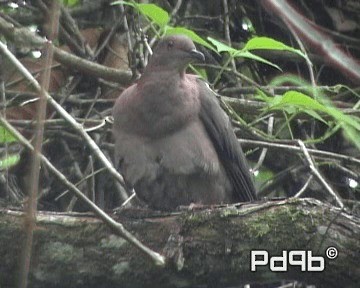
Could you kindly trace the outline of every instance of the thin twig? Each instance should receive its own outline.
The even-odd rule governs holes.
[[[141,251],[146,255],[153,260],[156,265],[163,267],[165,266],[165,258],[158,253],[153,251],[144,245],[128,231],[124,227],[121,223],[115,221],[87,197],[75,186],[67,179],[65,175],[60,172],[43,154],[39,155],[42,162],[58,179],[62,183],[87,205],[89,209],[93,211],[96,215],[118,235],[125,239],[135,247]],[[7,121],[0,115],[0,124],[4,127],[22,144],[31,151],[35,151],[33,147],[27,139],[23,136]]]
[[[89,147],[92,151],[108,170],[113,177],[120,183],[125,187],[126,187],[125,183],[123,178],[113,166],[100,149],[95,142],[87,133],[81,124],[80,124],[61,106],[45,91],[44,93],[48,102],[72,127],[74,129],[82,136]],[[27,80],[32,84],[37,91],[41,91],[41,87],[37,81],[27,69],[23,65],[7,48],[5,44],[0,41],[0,49],[3,54],[6,55],[19,71],[20,73],[24,75]]]
[[[62,22],[64,22],[68,28],[72,30],[74,38],[77,38],[78,43],[82,43],[81,44],[86,52],[87,55],[92,59],[93,59],[94,55],[93,51],[89,45],[85,40],[83,36],[80,31],[76,22],[67,9],[62,6],[61,9]]]
[[[28,276],[30,268],[30,262],[32,253],[33,235],[36,226],[37,200],[39,187],[40,165],[41,160],[40,156],[42,148],[44,129],[44,120],[46,116],[46,110],[47,102],[45,93],[49,90],[51,68],[53,57],[53,47],[50,42],[46,42],[46,52],[44,68],[41,79],[41,85],[38,90],[39,94],[39,100],[37,103],[37,111],[34,149],[32,154],[32,158],[29,188],[29,198],[27,202],[27,209],[24,220],[24,228],[25,234],[24,243],[22,249],[21,261],[19,277],[19,288],[26,288],[28,283]],[[50,29],[49,41],[52,41],[57,38],[60,8],[58,1],[53,1],[51,7],[48,11],[51,28]]]
[[[268,148],[264,147],[262,150],[257,163],[252,169],[253,173],[258,170],[261,166],[263,162],[265,159],[266,155],[268,151]],[[274,118],[272,115],[270,118],[269,116],[268,127],[268,135],[272,135],[274,122]]]
[[[259,141],[255,140],[243,139],[238,139],[238,141],[242,144],[247,144],[255,146],[266,147],[278,149],[285,149],[290,151],[294,151],[301,152],[301,148],[297,146],[288,144],[273,142]],[[345,162],[352,163],[358,166],[360,165],[360,159],[353,157],[341,154],[325,151],[313,149],[307,149],[308,152],[314,156],[329,158],[331,159],[344,161]]]
[[[121,25],[124,20],[124,15],[126,14],[123,14],[116,22],[114,26],[112,26],[110,30],[107,34],[105,38],[100,44],[95,53],[94,58],[96,59],[99,55],[109,43],[113,36],[114,38],[117,31]],[[124,25],[125,27],[125,24]]]
[[[294,198],[298,198],[305,192],[308,187],[314,176],[312,175],[310,175],[310,176],[307,180],[305,184],[303,186],[294,196]]]
[[[107,169],[104,168],[101,168],[97,170],[92,172],[92,173],[85,176],[81,180],[74,184],[74,186],[78,187],[78,186],[86,181],[90,178],[91,178]],[[57,196],[54,200],[57,201],[71,191],[68,189],[66,189],[66,190]],[[131,196],[130,197],[124,202],[128,202]]]
[[[315,93],[316,95],[316,91],[317,85],[315,79],[313,68],[313,64],[310,59],[304,46],[297,33],[288,22],[287,25],[287,26],[294,37],[305,57],[305,60],[309,71],[310,79],[312,86],[314,95]]]
[[[229,25],[230,27],[229,11],[228,4],[227,0],[222,0],[222,2],[224,10],[224,28],[225,38],[229,46],[232,46],[230,34],[230,30]],[[232,69],[235,71],[236,71],[236,67],[234,58],[230,55],[229,56],[231,60]]]
[[[133,51],[133,47],[132,43],[131,38],[129,27],[127,19],[125,12],[125,10],[122,3],[121,5],[120,3],[119,7],[121,12],[123,16],[124,26],[124,28],[126,32],[128,45],[128,49],[130,53]]]
[[[318,180],[325,188],[335,199],[338,204],[339,204],[340,208],[341,208],[345,207],[340,197],[330,186],[325,180],[321,174],[315,166],[315,165],[304,143],[300,140],[297,140],[298,144],[302,151],[306,159],[313,174]]]
[[[170,15],[171,15],[171,19],[173,19],[176,15],[178,12],[182,4],[183,0],[177,0],[177,1]]]

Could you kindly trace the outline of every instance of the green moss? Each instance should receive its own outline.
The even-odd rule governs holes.
[[[260,212],[256,214],[245,223],[247,236],[257,240],[266,245],[268,240],[272,240],[271,243],[283,248],[287,247],[292,248],[297,247],[299,243],[305,243],[301,239],[297,239],[293,237],[288,237],[288,235],[296,235],[294,234],[304,235],[304,233],[299,233],[299,230],[305,231],[314,230],[314,222],[307,219],[302,219],[305,217],[310,219],[308,215],[295,207],[288,207],[283,206],[271,211],[268,210],[265,214]],[[276,238],[278,243],[273,243]],[[288,239],[293,239],[291,244]],[[276,233],[278,237],[272,237]],[[289,219],[291,220],[291,224],[289,226]]]
[[[100,246],[103,248],[114,248],[118,249],[122,247],[128,243],[126,240],[118,236],[112,234],[105,238],[101,239]]]
[[[112,271],[118,276],[120,276],[129,271],[130,271],[130,266],[129,262],[125,261],[123,262],[119,262],[112,266]]]
[[[64,264],[69,263],[69,264],[73,263],[74,259],[81,259],[82,257],[82,253],[80,249],[76,249],[72,246],[68,244],[59,242],[50,242],[43,246],[43,257],[47,259],[51,259],[53,263],[59,263]]]

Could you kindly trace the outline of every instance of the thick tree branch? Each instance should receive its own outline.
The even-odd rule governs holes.
[[[167,269],[160,269],[125,241],[111,233],[110,229],[90,214],[74,214],[40,213],[37,218],[37,229],[34,235],[35,244],[31,275],[31,287],[127,287],[181,287],[194,287],[198,285],[214,285],[210,287],[240,286],[249,283],[256,283],[289,279],[316,285],[316,287],[357,287],[360,280],[360,268],[358,264],[360,236],[360,219],[341,210],[312,199],[289,199],[291,200],[253,204],[171,214],[139,216],[140,211],[125,211],[119,218],[126,228],[154,250],[167,256]],[[250,272],[250,249],[263,249],[268,251],[270,256],[278,256],[285,250],[309,250],[313,255],[324,256],[328,246],[337,247],[339,254],[334,261],[325,257],[325,272],[301,272],[298,266],[291,267],[289,271],[280,273],[270,272],[267,267],[262,267],[255,272]],[[17,257],[23,233],[21,224],[23,212],[0,210],[0,253],[2,257],[0,264],[0,283],[11,288],[16,276],[12,273],[17,265]]]

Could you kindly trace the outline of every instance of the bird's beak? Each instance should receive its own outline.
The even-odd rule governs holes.
[[[191,58],[200,62],[204,62],[205,61],[205,57],[204,54],[195,49],[191,50],[189,53]]]

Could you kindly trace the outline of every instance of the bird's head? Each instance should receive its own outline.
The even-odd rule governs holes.
[[[163,38],[159,41],[153,52],[153,54],[149,62],[148,66],[156,66],[161,68],[165,70],[176,70],[181,72],[184,71],[188,64],[195,62],[204,62],[205,58],[203,54],[197,50],[192,40],[186,36],[180,35],[171,35]]]

